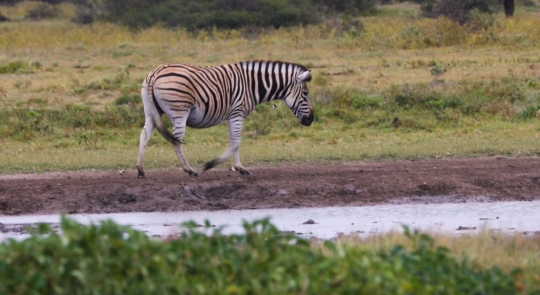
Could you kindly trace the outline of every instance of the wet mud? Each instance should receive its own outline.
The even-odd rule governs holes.
[[[146,179],[138,179],[136,170],[96,172],[71,172],[36,174],[0,175],[0,215],[12,215],[70,213],[169,212],[203,210],[287,208],[342,206],[357,206],[381,204],[448,203],[506,201],[527,201],[540,199],[540,157],[490,157],[470,159],[435,159],[419,161],[361,162],[333,165],[311,164],[256,167],[249,169],[255,176],[242,176],[237,172],[222,168],[213,169],[194,178],[179,170],[149,170]]]

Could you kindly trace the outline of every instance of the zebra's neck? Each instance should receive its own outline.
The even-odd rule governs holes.
[[[276,61],[250,61],[248,62],[242,62],[238,64],[245,72],[248,78],[254,101],[258,104],[270,101],[276,99],[281,99],[285,97],[288,91],[288,88],[292,85],[298,74],[306,70],[305,67],[291,63]]]

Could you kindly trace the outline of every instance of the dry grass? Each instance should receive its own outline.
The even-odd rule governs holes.
[[[65,21],[15,22],[1,24],[0,62],[5,63],[18,60],[41,63],[43,68],[30,75],[13,75],[1,77],[0,84],[5,101],[10,102],[25,100],[35,97],[46,97],[51,102],[62,101],[101,105],[110,103],[118,93],[114,90],[105,99],[100,92],[80,95],[73,92],[73,88],[114,75],[130,64],[132,79],[141,80],[153,67],[165,62],[173,62],[209,65],[235,62],[248,59],[266,59],[287,60],[302,63],[314,68],[316,74],[324,75],[327,86],[340,86],[361,88],[371,92],[379,92],[393,85],[433,81],[429,64],[434,63],[444,66],[447,70],[443,78],[447,83],[458,82],[465,79],[470,81],[500,79],[511,74],[520,77],[537,76],[539,69],[536,45],[540,40],[540,19],[530,14],[522,14],[511,20],[499,18],[496,25],[488,31],[476,32],[458,26],[444,19],[435,20],[388,17],[375,17],[363,19],[365,30],[359,37],[346,36],[339,37],[316,26],[268,31],[258,38],[250,39],[246,32],[226,31],[203,32],[193,36],[182,30],[173,31],[159,28],[151,28],[135,34],[120,26],[100,23],[89,26],[78,26]],[[29,80],[32,84],[23,91],[14,85]],[[439,37],[441,45],[429,45],[426,40]],[[314,91],[320,86],[312,85]]]

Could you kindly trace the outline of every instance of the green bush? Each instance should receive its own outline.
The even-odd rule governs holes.
[[[36,7],[32,9],[27,12],[26,17],[33,20],[39,20],[49,18],[54,18],[58,16],[60,10],[56,6],[46,3],[39,3]]]
[[[376,0],[318,0],[323,6],[332,11],[349,14],[355,15],[364,14],[364,15],[375,14],[376,10],[375,9]]]
[[[160,23],[173,28],[186,28],[191,31],[199,29],[235,29],[243,27],[272,27],[276,28],[307,24],[319,23],[324,19],[323,15],[335,13],[353,15],[375,13],[375,0],[342,0],[338,1],[318,0],[299,0],[295,1],[279,0],[211,0],[196,1],[186,0],[161,0],[157,1],[141,0],[132,1],[122,0],[104,0],[102,6],[103,18],[113,22],[118,22],[132,29],[140,29]],[[361,29],[361,22],[349,24],[348,30],[357,35]],[[88,15],[93,13],[88,11],[88,7],[80,7],[81,20],[86,20]],[[93,14],[98,16],[101,10],[95,7]]]
[[[162,23],[174,28],[181,27],[190,30],[218,28],[236,28],[248,26],[269,27],[276,27],[315,23],[320,21],[315,9],[310,0],[289,1],[283,0],[223,0],[219,1],[211,0],[198,1],[184,0],[174,1],[170,0],[152,1],[145,1],[105,0],[104,5],[106,13],[105,19],[115,22],[119,22],[131,28],[136,29],[148,27],[158,23]]]
[[[210,236],[193,229],[194,223],[186,224],[191,227],[177,239],[163,241],[150,238],[143,233],[105,220],[99,225],[84,226],[63,216],[61,223],[61,236],[45,225],[40,225],[37,233],[22,241],[8,240],[0,245],[0,294],[256,294],[494,294],[516,294],[516,287],[513,277],[497,268],[483,270],[470,268],[465,262],[457,262],[445,248],[435,248],[430,236],[405,231],[413,243],[412,251],[400,246],[388,251],[372,252],[345,244],[326,243],[315,248],[307,241],[290,234],[282,234],[267,219],[243,224],[245,234],[222,235],[219,228]]]
[[[461,24],[465,24],[471,20],[471,12],[472,14],[472,18],[479,22],[479,14],[490,14],[500,9],[500,5],[501,1],[495,0],[423,0],[421,7],[422,15],[426,17],[436,18],[440,16],[444,16]],[[488,22],[483,21],[485,25]]]

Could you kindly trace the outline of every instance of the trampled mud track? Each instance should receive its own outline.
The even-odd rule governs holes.
[[[540,158],[534,157],[507,158],[503,157],[385,162],[363,162],[334,165],[305,165],[273,166],[250,168],[254,177],[246,177],[225,168],[211,170],[197,178],[192,178],[180,170],[146,170],[147,179],[138,179],[136,170],[129,170],[122,174],[117,171],[97,172],[77,172],[7,175],[0,176],[0,215],[67,213],[100,213],[202,210],[314,207],[331,206],[355,206],[379,204],[510,201],[540,199]]]

